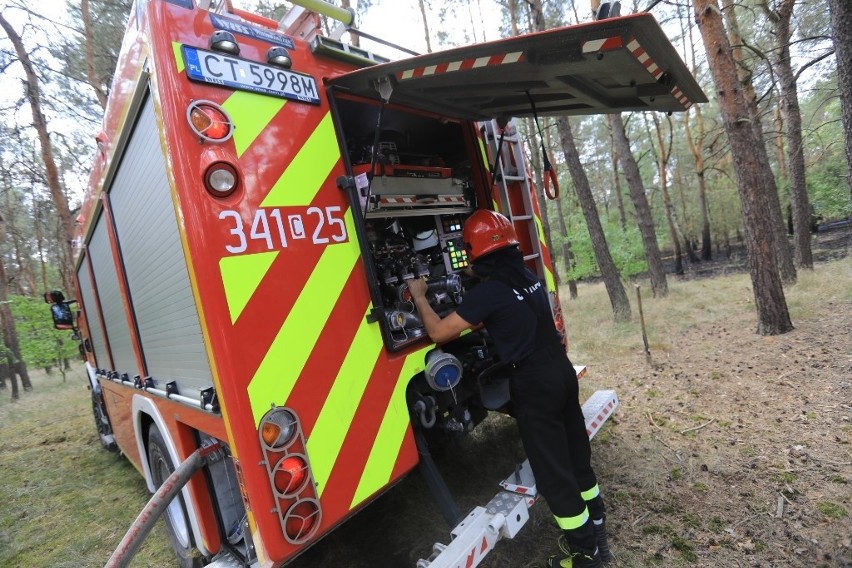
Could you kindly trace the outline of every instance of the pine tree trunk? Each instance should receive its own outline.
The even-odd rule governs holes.
[[[774,106],[774,128],[776,133],[779,133],[774,137],[775,147],[776,161],[778,165],[778,174],[783,178],[789,176],[786,159],[783,136],[781,134],[784,130],[784,124],[779,103]]]
[[[622,231],[626,233],[627,227],[626,211],[621,189],[619,170],[619,155],[618,150],[615,144],[614,135],[610,125],[610,132],[612,152],[611,163],[612,170],[613,186],[619,213],[619,223]]]
[[[419,0],[419,7],[421,14],[423,25],[424,35],[427,48],[427,53],[432,53],[432,49],[430,35],[429,27],[427,18],[427,14],[425,5],[424,0]]]
[[[827,0],[831,16],[832,34],[834,44],[842,112],[842,117],[845,134],[845,147],[849,173],[846,177],[850,192],[850,198],[852,198],[852,4],[847,0]]]
[[[730,44],[722,23],[721,12],[715,0],[694,0],[696,19],[699,25],[716,90],[723,122],[731,147],[743,215],[750,274],[758,319],[757,332],[763,336],[785,333],[793,329],[777,267],[772,234],[772,220],[769,214],[770,202],[766,177],[762,173],[769,166],[765,146],[752,125],[748,105],[740,85]]]
[[[795,259],[798,268],[813,269],[810,229],[810,205],[806,188],[806,179],[802,132],[802,123],[795,74],[793,73],[790,50],[790,42],[792,35],[791,22],[794,6],[793,0],[781,0],[774,12],[765,0],[760,5],[769,18],[775,25],[774,41],[775,45],[772,55],[774,70],[778,77],[781,96],[780,108],[782,117],[786,127],[787,155],[790,177],[790,194],[793,226]]]
[[[558,218],[559,229],[566,239],[563,244],[561,251],[567,271],[573,270],[574,265],[574,255],[572,249],[572,244],[568,237],[568,233],[562,206],[563,200],[559,198],[556,203]],[[569,298],[573,300],[578,298],[578,291],[577,280],[569,275],[567,280],[569,291]]]
[[[657,139],[659,146],[659,152],[651,145],[655,155],[660,183],[660,187],[662,195],[665,215],[675,255],[675,274],[680,275],[684,274],[683,261],[683,250],[681,246],[680,235],[680,231],[676,221],[668,187],[667,174],[668,154],[663,139],[659,122],[655,113],[651,113],[655,128]]]
[[[593,195],[586,175],[581,164],[571,128],[567,118],[561,116],[557,121],[557,126],[567,164],[589,231],[597,263],[603,277],[612,307],[615,320],[619,322],[629,321],[631,314],[630,304],[616,267],[612,259],[596,207]]]
[[[10,364],[5,364],[0,364],[0,374],[1,374],[9,378],[9,381],[11,385],[11,400],[14,402],[19,400],[19,390],[16,376]]]
[[[700,214],[701,212],[702,234],[701,260],[707,261],[712,259],[712,247],[705,174],[706,168],[702,150],[704,135],[703,117],[699,107],[695,106],[696,121],[698,129],[697,140],[693,138],[690,120],[690,112],[684,113],[684,125],[686,138],[694,161],[698,180]]]
[[[0,254],[0,322],[2,322],[2,340],[11,355],[11,361],[9,361],[9,369],[13,387],[13,398],[17,398],[17,388],[16,373],[20,375],[23,388],[27,391],[32,388],[25,363],[22,359],[15,322],[8,302],[7,277],[4,258]],[[6,239],[6,224],[0,215],[0,242]]]
[[[772,220],[771,230],[778,269],[783,282],[792,284],[796,282],[797,276],[792,253],[788,243],[782,209],[776,180],[771,168],[767,157],[765,164],[765,169],[759,172],[764,178],[764,185],[769,188],[768,199],[768,213]],[[763,132],[759,110],[757,106],[757,97],[751,78],[751,73],[744,62],[743,45],[735,10],[733,4],[733,0],[723,0],[725,7],[725,13],[729,27],[728,34],[728,46],[733,44],[732,55],[737,64],[737,73],[749,113],[749,120],[755,131],[755,136],[762,146],[762,154],[767,154],[763,137]]]
[[[608,118],[613,137],[636,215],[636,222],[641,234],[645,258],[649,268],[649,275],[653,297],[665,297],[668,292],[666,275],[660,252],[650,207],[644,189],[638,165],[631,151],[621,114],[609,114]]]
[[[86,75],[87,81],[94,91],[99,104],[102,109],[106,109],[107,98],[107,94],[104,88],[103,83],[97,72],[97,67],[95,63],[95,46],[94,33],[89,6],[89,0],[81,0],[81,15],[84,28],[85,59]]]

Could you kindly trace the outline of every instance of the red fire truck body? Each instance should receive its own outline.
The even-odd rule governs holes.
[[[439,349],[429,341],[406,294],[406,278],[425,276],[430,280],[430,299],[439,312],[451,311],[470,284],[460,231],[464,218],[477,207],[499,208],[515,222],[525,254],[551,291],[556,321],[562,325],[551,264],[541,231],[540,213],[513,125],[491,119],[530,115],[533,102],[541,114],[584,114],[632,109],[684,110],[704,97],[650,16],[632,16],[392,62],[315,33],[311,13],[301,12],[281,31],[277,22],[225,7],[214,13],[192,0],[137,0],[122,48],[80,222],[80,249],[76,274],[79,320],[99,431],[105,446],[116,445],[154,489],[174,467],[201,446],[220,443],[227,451],[190,482],[169,509],[169,529],[178,552],[187,558],[194,547],[209,560],[225,549],[248,564],[283,565],[412,470],[419,462],[415,430],[469,431],[491,409],[500,408],[499,388],[488,390],[498,368],[485,333],[477,330]]]

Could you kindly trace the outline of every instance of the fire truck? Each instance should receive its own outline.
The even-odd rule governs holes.
[[[705,97],[652,15],[637,14],[392,60],[340,40],[352,28],[353,13],[319,0],[299,0],[280,22],[239,10],[227,0],[137,0],[131,11],[81,213],[75,277],[76,327],[90,383],[95,421],[102,445],[126,455],[154,492],[194,455],[204,454],[200,465],[165,508],[169,537],[181,564],[283,566],[420,466],[452,531],[452,542],[437,546],[418,567],[476,566],[500,537],[513,537],[526,520],[536,488],[527,464],[518,468],[492,503],[460,516],[426,445],[471,430],[492,411],[505,411],[509,402],[506,373],[493,353],[487,330],[477,329],[441,346],[431,343],[407,293],[407,279],[427,277],[430,302],[439,314],[450,313],[474,284],[462,239],[462,223],[477,208],[498,209],[514,223],[526,261],[549,290],[556,325],[564,327],[539,207],[515,118],[634,111],[682,112]],[[598,391],[584,406],[591,436],[618,404],[614,391]],[[341,22],[335,31],[323,35],[320,16]]]

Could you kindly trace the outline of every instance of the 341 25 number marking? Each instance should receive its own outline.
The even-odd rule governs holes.
[[[226,210],[220,212],[219,219],[226,222],[229,226],[230,241],[225,247],[229,254],[239,254],[245,252],[252,241],[259,243],[268,250],[287,248],[291,240],[309,239],[315,245],[344,242],[348,237],[346,225],[343,218],[343,212],[341,206],[330,206],[323,208],[313,206],[308,208],[302,213],[291,213],[285,214],[279,209],[260,209],[256,210],[250,223],[246,223],[238,211]]]

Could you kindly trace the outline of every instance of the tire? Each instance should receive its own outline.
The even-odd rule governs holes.
[[[180,493],[170,503],[163,516],[171,546],[178,560],[178,567],[183,568],[199,568],[205,564],[193,545],[192,531],[183,497]],[[162,435],[155,424],[150,425],[148,439],[148,458],[153,483],[156,488],[160,487],[163,483],[176,469],[173,463]]]
[[[104,405],[100,396],[93,391],[92,394],[92,402],[93,412],[96,429],[98,433],[101,444],[106,450],[117,453],[118,449],[108,416]]]

